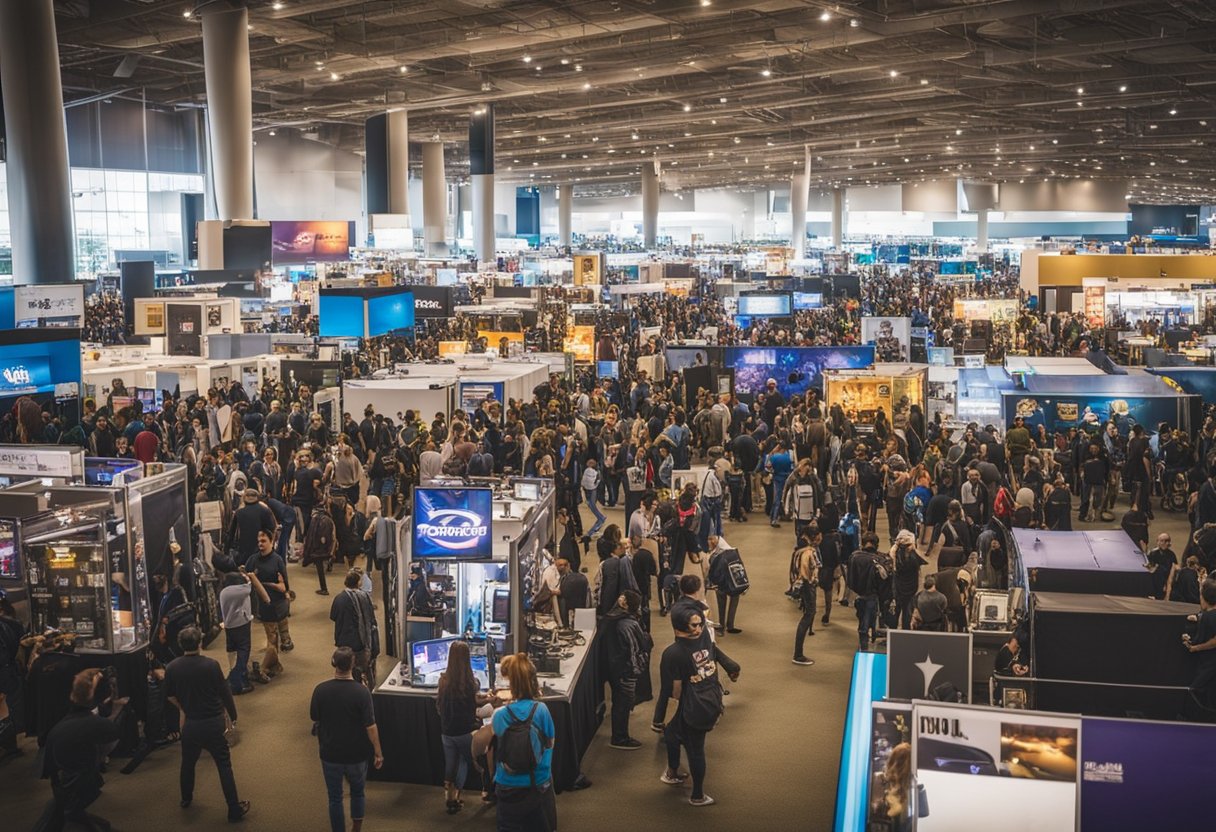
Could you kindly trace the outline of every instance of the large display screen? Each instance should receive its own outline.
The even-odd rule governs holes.
[[[346,221],[273,221],[271,225],[272,237],[272,257],[274,265],[322,261],[341,262],[349,259],[349,251],[354,236],[353,223]]]
[[[764,390],[768,378],[773,378],[786,399],[795,394],[804,394],[810,387],[821,388],[823,383],[822,374],[825,369],[863,369],[873,365],[875,351],[873,346],[855,347],[794,347],[780,348],[748,347],[727,347],[722,349],[721,366],[735,368],[735,389],[737,393],[754,395]]]
[[[774,294],[751,294],[739,296],[737,314],[746,317],[789,317],[792,313],[792,299],[789,293],[776,293]]]
[[[800,292],[793,293],[793,306],[795,310],[815,309],[822,308],[823,304],[823,296],[821,292],[814,293]]]
[[[364,299],[358,295],[332,294],[322,292],[319,296],[319,336],[324,337],[364,337]]]
[[[376,336],[399,330],[413,328],[415,324],[415,305],[414,296],[410,291],[393,294],[369,297],[367,303],[368,336]]]
[[[417,559],[437,558],[470,560],[490,559],[493,553],[492,526],[492,493],[491,489],[457,488],[416,488],[414,492],[413,536],[413,557]]]
[[[1033,430],[1042,423],[1049,432],[1066,431],[1073,427],[1096,431],[1108,420],[1114,421],[1122,434],[1126,435],[1134,424],[1141,424],[1149,435],[1155,433],[1158,425],[1163,422],[1175,425],[1179,424],[1180,406],[1185,397],[1163,396],[1140,396],[1128,394],[1082,394],[1075,396],[1064,394],[1030,394],[1023,391],[1009,391],[1002,394],[1002,406],[1007,424],[1019,416],[1023,418],[1027,427]]]
[[[225,270],[261,270],[271,264],[271,227],[264,225],[234,225],[223,230],[222,238],[223,244],[223,262]]]

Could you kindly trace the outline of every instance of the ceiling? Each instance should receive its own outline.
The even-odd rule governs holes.
[[[812,156],[812,187],[910,182],[946,177],[998,182],[1068,177],[1129,179],[1134,202],[1216,202],[1216,3],[1204,0],[864,0],[837,3],[814,0],[284,0],[249,2],[255,130],[298,130],[350,149],[361,149],[363,120],[387,109],[408,109],[411,137],[449,142],[449,175],[467,173],[467,131],[471,111],[491,101],[495,106],[499,179],[538,184],[574,181],[579,192],[636,192],[643,160],[660,159],[665,189],[783,183]],[[199,3],[155,0],[56,0],[65,101],[122,89],[164,105],[197,105],[205,101]],[[129,78],[114,77],[119,64],[130,55],[140,55]]]

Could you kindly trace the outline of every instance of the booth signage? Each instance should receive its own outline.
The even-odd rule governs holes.
[[[17,285],[14,290],[14,319],[16,327],[33,326],[82,326],[84,314],[84,286],[79,284],[53,285]]]
[[[951,633],[927,631],[893,630],[888,634],[888,699],[925,699],[943,684],[952,684],[964,697],[964,701],[970,701],[972,649],[972,635],[968,633]]]
[[[0,392],[8,394],[35,392],[40,388],[52,385],[50,366],[46,357],[28,357],[16,362],[6,364],[0,367]]]
[[[1105,325],[1105,303],[1106,287],[1102,279],[1088,279],[1083,280],[1083,291],[1084,313],[1088,324],[1093,327],[1101,327]]]
[[[504,399],[504,382],[465,382],[461,381],[459,390],[461,409],[471,415],[478,410],[486,399],[492,399],[502,405]]]
[[[83,451],[61,450],[57,449],[4,447],[0,451],[0,476],[26,475],[48,477],[73,478],[83,471]],[[75,464],[73,457],[77,454],[81,456],[80,464]]]
[[[488,559],[493,555],[492,526],[492,492],[488,489],[416,488],[415,495],[413,554],[414,558],[441,558]]]

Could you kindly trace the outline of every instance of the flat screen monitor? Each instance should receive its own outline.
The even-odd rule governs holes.
[[[597,376],[600,378],[617,378],[619,375],[619,361],[613,361],[601,360],[597,362]]]
[[[509,588],[495,588],[493,596],[490,623],[509,625],[510,621],[510,593]]]
[[[488,560],[493,556],[492,522],[492,490],[487,488],[415,488],[414,493],[413,536],[413,557],[417,559],[433,559]]]
[[[319,297],[319,336],[324,337],[355,337],[360,338],[364,336],[364,299],[358,295],[332,294],[322,292]]]
[[[822,308],[823,304],[822,299],[822,293],[817,293],[795,292],[793,295],[793,306],[795,310],[813,309]]]
[[[493,683],[492,674],[492,665],[489,648],[485,640],[470,640],[468,644],[470,653],[470,661],[472,672],[482,691],[489,691]]]
[[[19,580],[23,578],[20,567],[19,552],[16,542],[16,521],[12,519],[0,519],[0,579],[11,580]]]
[[[771,294],[752,294],[739,296],[737,314],[746,317],[789,317],[792,313],[792,299],[790,293],[773,293]]]
[[[440,675],[446,670],[450,648],[457,638],[452,637],[412,642],[411,647],[411,675],[413,686],[434,687],[438,685]]]
[[[352,221],[271,221],[273,260],[275,264],[294,264],[318,261],[340,262],[348,260],[354,234]]]
[[[535,482],[515,482],[513,485],[513,495],[515,499],[523,500],[536,501],[540,500],[540,484]]]
[[[415,307],[413,294],[408,291],[386,295],[370,297],[367,301],[368,335],[372,337],[386,334],[390,332],[413,328],[415,324]]]

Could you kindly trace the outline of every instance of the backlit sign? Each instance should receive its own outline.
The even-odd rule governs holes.
[[[490,489],[415,488],[414,495],[413,557],[421,559],[432,558],[489,559],[493,554],[492,527],[492,493]]]

